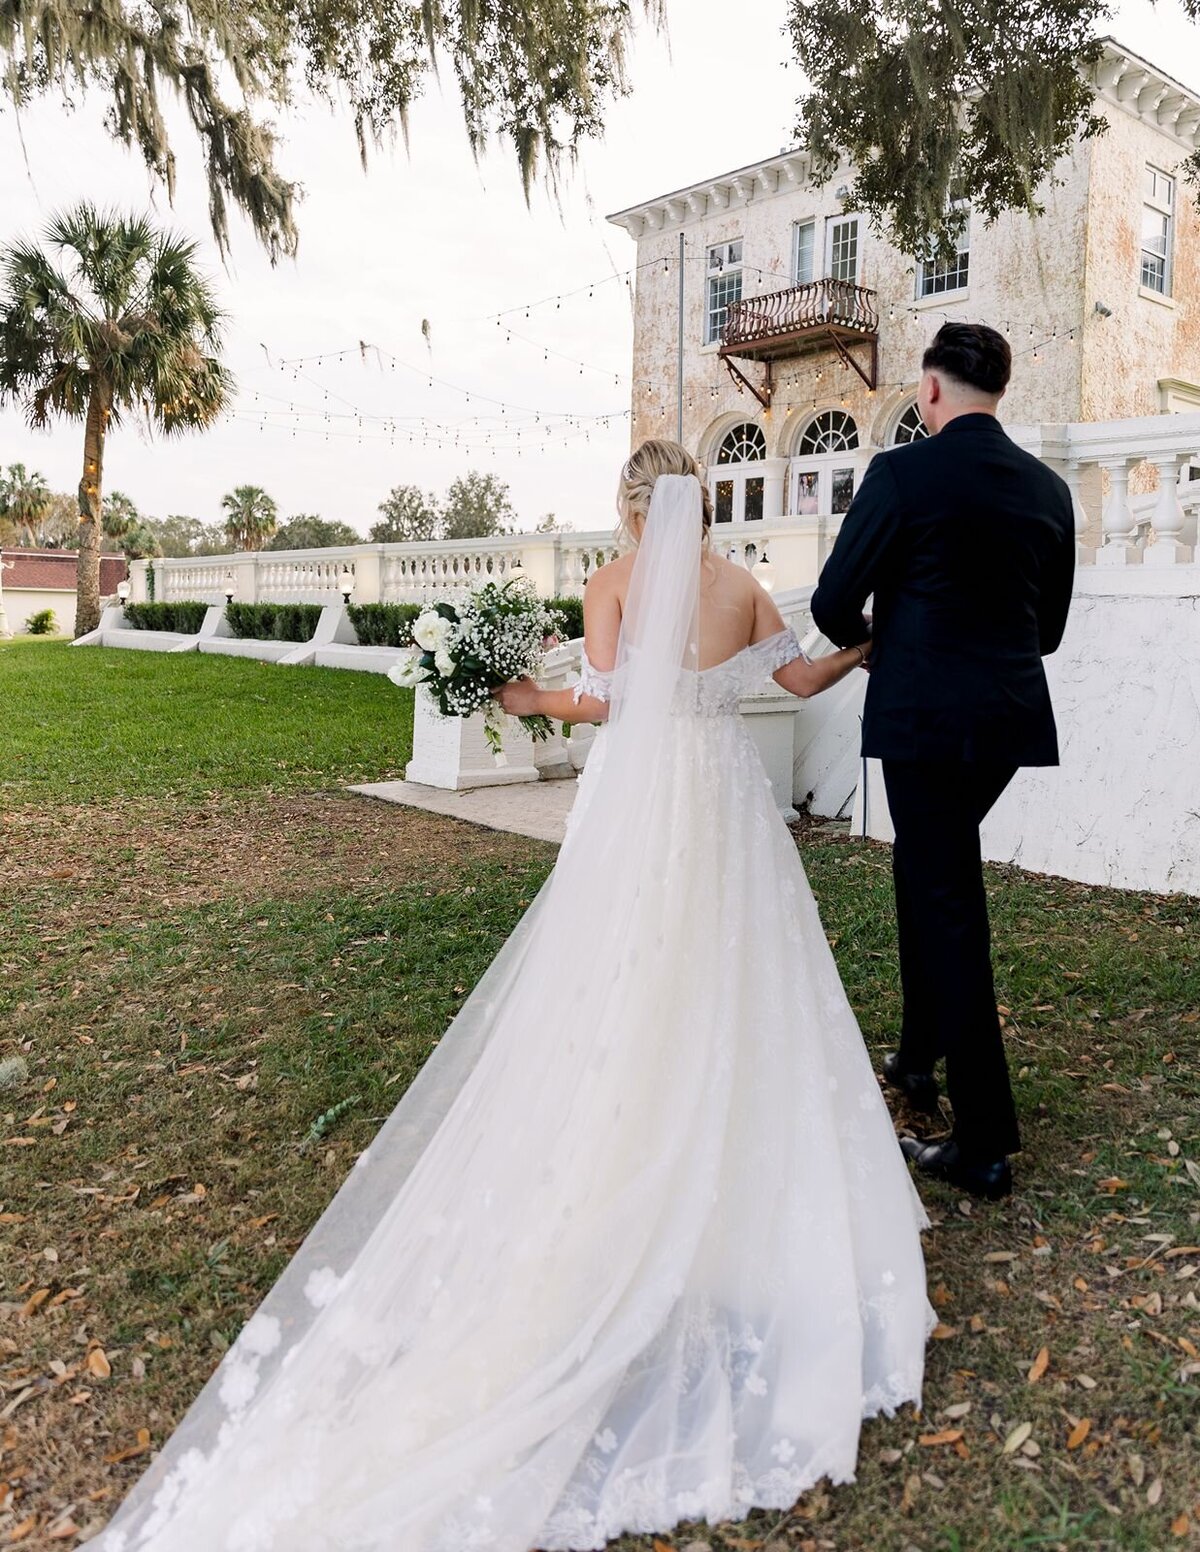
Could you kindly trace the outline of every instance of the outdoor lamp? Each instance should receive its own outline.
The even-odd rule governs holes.
[[[117,589],[117,595],[121,603],[124,604],[129,600],[131,592],[131,585],[128,579],[122,579],[119,583]]]
[[[227,605],[232,603],[236,589],[234,575],[230,571],[227,575],[224,589],[224,593]]]
[[[354,576],[348,566],[343,569],[340,580],[340,589],[344,603],[348,604],[354,588]]]
[[[761,555],[753,570],[753,575],[762,587],[769,593],[773,591],[775,584],[775,570],[769,561],[765,545]]]
[[[519,553],[514,555],[508,568],[509,576],[519,578],[524,575],[524,570],[520,555]]]

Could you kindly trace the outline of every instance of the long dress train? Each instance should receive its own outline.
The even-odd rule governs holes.
[[[788,1507],[819,1478],[852,1479],[862,1419],[919,1399],[930,1311],[918,1232],[925,1222],[797,855],[737,705],[800,648],[787,630],[704,672],[686,666],[697,655],[698,486],[660,478],[630,589],[616,675],[584,674],[591,692],[614,697],[613,718],[597,737],[557,868],[417,1078],[165,1447],[94,1545],[102,1552],[581,1552],[627,1531],[666,1531],[682,1520],[743,1518],[752,1507]]]

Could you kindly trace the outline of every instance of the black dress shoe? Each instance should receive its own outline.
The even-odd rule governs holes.
[[[900,1067],[898,1053],[892,1053],[885,1057],[882,1066],[883,1076],[888,1085],[900,1092],[912,1108],[922,1112],[934,1114],[938,1112],[939,1091],[937,1082],[933,1075],[908,1072]]]
[[[910,1137],[900,1138],[901,1149],[922,1173],[989,1200],[998,1200],[1011,1194],[1013,1182],[1009,1159],[1002,1157],[989,1163],[962,1160],[958,1145],[953,1139],[933,1143]]]

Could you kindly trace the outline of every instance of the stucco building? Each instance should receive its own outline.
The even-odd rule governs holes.
[[[1008,424],[1026,426],[1200,411],[1200,230],[1196,191],[1185,183],[1180,164],[1200,145],[1200,96],[1111,39],[1093,71],[1097,109],[1108,120],[1108,133],[1078,143],[1058,168],[1061,181],[1043,191],[1044,216],[1007,214],[989,227],[971,212],[955,259],[931,265],[894,249],[843,203],[851,178],[848,166],[823,186],[813,183],[803,151],[791,151],[639,204],[610,217],[637,241],[632,433],[634,444],[651,435],[677,435],[707,464],[720,522],[829,517],[835,527],[874,451],[923,433],[914,403],[921,351],[945,318],[987,322],[1008,334],[1016,357],[1013,384],[1002,411]]]

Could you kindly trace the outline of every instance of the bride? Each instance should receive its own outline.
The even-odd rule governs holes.
[[[919,1236],[925,1221],[795,850],[737,706],[769,678],[800,697],[818,693],[864,662],[866,645],[810,661],[749,573],[711,554],[708,497],[684,448],[653,440],[627,462],[618,496],[631,551],[588,583],[582,684],[569,702],[526,681],[499,692],[507,711],[602,721],[556,870],[411,1087],[163,1449],[96,1542],[99,1552],[508,1552],[596,1549],[625,1532],[667,1532],[680,1521],[743,1519],[752,1508],[786,1508],[819,1479],[852,1480],[862,1419],[919,1401],[929,1310]]]

